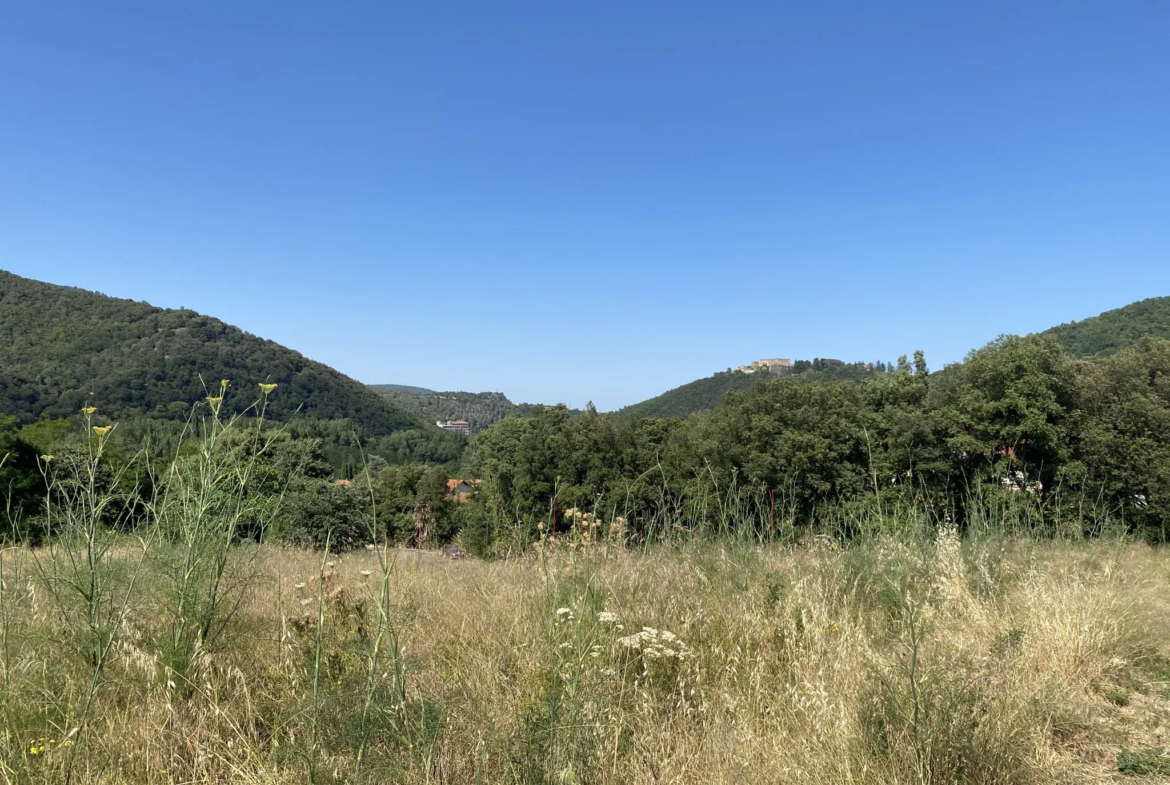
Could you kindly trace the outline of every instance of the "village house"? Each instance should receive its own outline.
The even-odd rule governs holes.
[[[453,478],[447,480],[447,495],[461,503],[469,502],[471,493],[482,484],[482,480],[477,479],[469,480]]]

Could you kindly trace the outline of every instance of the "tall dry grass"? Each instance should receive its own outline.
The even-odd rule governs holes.
[[[1170,558],[1165,551],[1118,540],[1040,542],[990,537],[963,541],[946,532],[934,539],[876,539],[848,545],[816,539],[785,548],[702,543],[636,553],[619,548],[570,550],[498,562],[454,561],[406,552],[361,551],[335,556],[265,545],[247,560],[248,580],[225,630],[190,660],[181,685],[167,653],[174,636],[167,574],[176,554],[157,542],[142,566],[137,549],[120,545],[121,562],[135,570],[135,591],[92,692],[93,668],[36,565],[48,554],[15,547],[4,551],[0,686],[5,716],[0,777],[5,782],[61,782],[96,783],[324,782],[481,783],[1086,783],[1119,780],[1129,773],[1168,771],[1160,754],[1170,732]]]

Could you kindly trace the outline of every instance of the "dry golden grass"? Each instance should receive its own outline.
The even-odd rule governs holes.
[[[389,631],[380,642],[378,671],[370,676],[380,571],[374,555],[364,550],[331,558],[318,594],[319,553],[265,546],[229,630],[198,656],[182,684],[161,667],[159,641],[167,636],[161,575],[145,574],[94,702],[88,727],[68,740],[92,673],[38,582],[27,551],[5,553],[5,781],[61,782],[72,755],[74,783],[306,782],[311,774],[317,782],[572,783],[1087,783],[1125,780],[1116,763],[1121,749],[1148,751],[1170,744],[1170,555],[1164,550],[1113,541],[1067,543],[990,540],[966,543],[946,534],[934,542],[879,541],[845,546],[819,540],[784,549],[702,544],[641,554],[617,549],[488,562],[397,555],[389,580]]]

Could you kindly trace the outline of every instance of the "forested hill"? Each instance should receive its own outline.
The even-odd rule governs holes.
[[[1135,345],[1142,336],[1146,334],[1162,338],[1170,338],[1170,297],[1159,297],[1144,300],[1079,321],[1060,325],[1050,329],[1044,333],[1053,335],[1069,354],[1075,357],[1106,356]]]
[[[531,415],[534,404],[512,402],[504,394],[497,392],[412,392],[421,388],[404,389],[401,385],[371,385],[396,406],[416,418],[431,423],[442,420],[463,420],[469,423],[473,433],[484,430],[494,423],[514,413],[526,417]],[[570,416],[580,415],[580,411],[570,409]]]
[[[321,420],[348,419],[372,437],[416,426],[412,419],[382,396],[362,384],[274,342],[256,337],[221,321],[189,310],[166,309],[74,288],[43,283],[0,271],[0,412],[30,421],[44,415],[63,416],[75,413],[89,402],[111,417],[141,415],[171,418],[185,415],[190,404],[218,389],[221,379],[231,380],[224,408],[239,412],[259,396],[258,383],[268,381],[280,385],[270,398],[269,413],[280,420],[291,416],[300,405],[304,417]]]
[[[619,416],[662,418],[684,418],[696,412],[712,409],[722,401],[727,392],[734,390],[745,391],[762,378],[775,378],[762,374],[747,374],[734,370],[728,370],[679,386],[653,398],[617,410]]]
[[[735,370],[727,370],[673,389],[651,399],[625,407],[616,412],[621,416],[660,418],[685,418],[695,413],[712,409],[722,402],[728,391],[748,391],[755,383],[769,381],[779,377],[763,372],[748,374]],[[846,363],[839,360],[818,358],[811,361],[803,360],[794,362],[792,374],[806,380],[831,381],[836,380],[861,381],[886,368],[883,364]]]

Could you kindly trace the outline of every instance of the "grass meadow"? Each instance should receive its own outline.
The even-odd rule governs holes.
[[[1164,550],[1114,537],[1078,541],[944,533],[929,538],[871,537],[849,543],[811,536],[782,546],[701,541],[636,550],[614,547],[548,547],[502,561],[450,560],[433,554],[370,548],[337,555],[270,545],[236,545],[200,558],[222,568],[193,565],[192,548],[126,537],[4,549],[0,639],[0,780],[13,783],[329,783],[1098,783],[1170,775],[1170,601],[1170,555]]]

